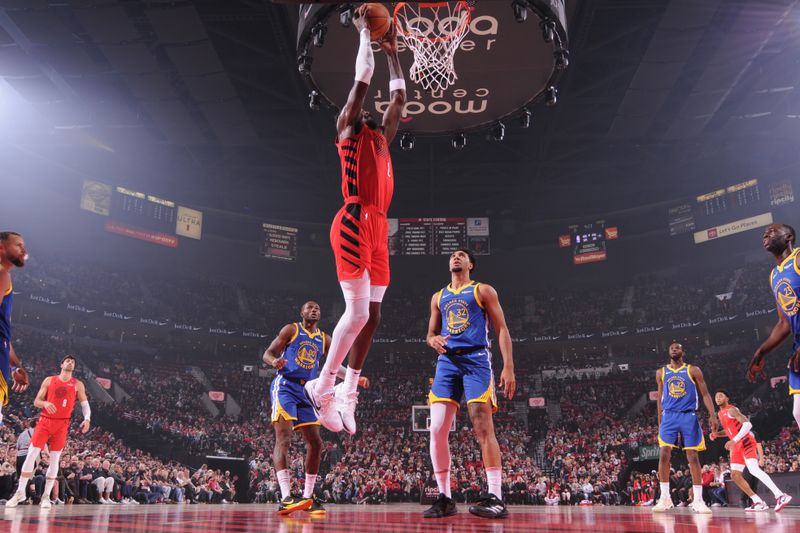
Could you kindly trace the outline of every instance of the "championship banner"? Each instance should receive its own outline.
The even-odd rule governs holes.
[[[210,400],[220,402],[225,401],[225,393],[221,391],[208,391],[208,395]]]
[[[104,229],[108,232],[157,244],[165,247],[177,248],[178,244],[178,240],[175,236],[148,230],[141,229],[111,221],[107,221]]]
[[[201,239],[202,229],[202,220],[203,216],[202,212],[182,206],[178,206],[176,225],[176,234],[182,236],[199,240]]]
[[[650,401],[657,401],[658,399],[658,391],[650,391],[648,396]]]
[[[545,398],[543,397],[530,397],[529,400],[528,404],[530,408],[538,408],[545,407]]]
[[[110,390],[112,386],[112,383],[110,379],[99,377],[95,377],[95,380],[103,389]]]

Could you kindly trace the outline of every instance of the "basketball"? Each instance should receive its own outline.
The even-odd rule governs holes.
[[[17,368],[12,372],[12,376],[14,383],[20,386],[24,386],[29,384],[29,380],[27,372],[21,368]]]
[[[372,41],[378,41],[386,34],[390,27],[391,23],[391,18],[388,9],[383,5],[379,3],[364,3],[366,20],[370,31]]]

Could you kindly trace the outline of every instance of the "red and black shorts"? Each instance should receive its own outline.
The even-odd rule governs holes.
[[[331,226],[330,239],[335,258],[338,280],[343,281],[362,278],[365,268],[369,273],[371,286],[388,286],[390,281],[388,238],[388,222],[386,216],[374,206],[355,203],[348,203],[338,211]]]

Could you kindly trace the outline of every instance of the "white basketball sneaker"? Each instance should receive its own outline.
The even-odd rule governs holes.
[[[12,498],[7,501],[5,505],[6,508],[14,508],[18,506],[21,502],[25,501],[26,498],[24,494],[20,496],[17,492],[12,497]]]
[[[763,502],[755,503],[745,509],[745,512],[749,513],[758,512],[764,512],[770,510],[770,508],[767,504]]]
[[[52,507],[52,503],[50,499],[46,497],[43,497],[40,502],[40,508],[43,509],[49,509]]]
[[[307,381],[304,387],[304,392],[306,397],[314,410],[319,422],[326,428],[333,432],[341,432],[343,428],[342,418],[336,407],[336,401],[333,390],[319,394],[315,388],[318,383],[318,379]]]
[[[675,507],[671,499],[672,498],[660,498],[657,504],[653,507],[652,512],[664,512]]]
[[[712,514],[712,510],[701,500],[697,500],[691,504],[691,508],[695,513],[704,514]]]
[[[792,501],[792,496],[787,494],[783,494],[776,499],[775,512],[780,512],[786,505]]]
[[[359,391],[354,391],[349,393],[345,392],[344,383],[340,383],[334,387],[334,393],[336,400],[336,406],[341,418],[344,430],[351,435],[355,434],[357,427],[355,417],[355,411],[358,400]]]

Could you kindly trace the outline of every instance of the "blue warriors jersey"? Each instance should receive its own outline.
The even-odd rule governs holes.
[[[668,366],[663,367],[662,371],[663,391],[661,401],[662,407],[662,411],[683,412],[694,411],[698,410],[698,393],[696,385],[690,375],[691,365],[684,365],[677,369],[673,369]]]
[[[5,294],[0,294],[0,339],[5,339],[9,341],[11,340],[11,317],[13,294],[13,287],[10,286],[8,290]]]
[[[319,361],[323,355],[325,334],[319,329],[313,333],[309,332],[299,323],[295,323],[295,332],[292,339],[283,351],[282,355],[288,363],[277,373],[289,379],[308,381],[317,378],[319,370]]]
[[[798,301],[798,293],[800,293],[800,264],[798,264],[798,255],[800,248],[795,250],[779,265],[772,270],[770,277],[771,288],[775,298],[778,310],[785,316],[791,325],[793,337],[793,350],[797,350],[800,346],[800,301]]]
[[[453,353],[464,352],[481,349],[489,345],[488,332],[489,322],[479,296],[478,291],[479,284],[473,281],[459,290],[453,290],[450,285],[440,290],[438,298],[438,305],[441,315],[441,336],[451,335],[447,343],[447,354]]]

